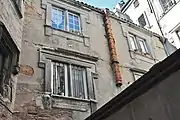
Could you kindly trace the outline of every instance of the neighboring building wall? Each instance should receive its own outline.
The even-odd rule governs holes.
[[[116,5],[116,9],[114,9],[114,12],[119,10],[120,11],[123,13],[125,13],[130,16],[130,17],[134,23],[139,24],[138,19],[143,13],[147,24],[145,27],[146,28],[163,36],[167,38],[171,44],[172,44],[178,48],[180,48],[180,38],[178,33],[180,33],[179,31],[180,31],[179,27],[180,21],[179,17],[176,14],[177,11],[179,11],[180,5],[179,0],[166,0],[168,1],[172,1],[172,6],[168,5],[168,6],[167,10],[163,10],[163,8],[159,0],[156,1],[150,0],[130,0],[127,5],[124,6],[126,7],[119,7],[119,4]],[[134,5],[134,2],[137,1],[139,2],[139,4],[136,8]],[[157,23],[157,22],[159,22],[159,27]],[[163,31],[163,35],[162,33]]]
[[[123,10],[120,9],[119,11],[121,11],[121,12],[126,14],[130,16],[130,17],[134,23],[139,25],[138,18],[143,14],[147,25],[144,27],[147,29],[157,33],[161,35],[162,35],[160,31],[160,27],[159,29],[157,22],[153,13],[152,9],[149,8],[149,4],[148,4],[147,0],[143,1],[145,0],[131,0],[127,5],[127,6],[123,8]],[[137,1],[139,2],[139,4],[136,8],[134,5],[134,2]]]
[[[21,1],[21,7],[22,9],[16,10],[18,9],[15,5],[12,0],[0,0],[0,37],[1,43],[3,40],[1,39],[2,31],[4,35],[6,34],[7,36],[3,36],[6,41],[5,40],[6,45],[7,43],[11,43],[7,45],[4,46],[8,47],[14,44],[13,47],[15,48],[9,48],[13,50],[17,49],[17,51],[18,52],[22,51],[21,50],[22,29],[23,22],[22,15],[23,15],[23,1]],[[15,95],[16,93],[16,89],[17,75],[10,73],[10,77],[8,81],[6,78],[6,86],[7,84],[7,80],[9,83],[8,90],[7,87],[5,92],[5,84],[1,82],[3,81],[2,79],[5,75],[5,73],[2,74],[2,70],[1,73],[1,77],[0,79],[1,83],[1,87],[0,85],[1,90],[4,89],[3,93],[7,93],[5,94],[8,96],[4,97],[1,92],[0,99],[0,119],[5,120],[11,120],[12,118],[12,114],[14,106]],[[18,63],[14,63],[11,65],[17,65]],[[16,56],[16,59],[19,59],[18,56]],[[10,58],[9,61],[14,61]],[[10,71],[12,72],[9,68],[8,71]],[[13,56],[11,55],[10,57],[13,57],[14,55]],[[6,49],[4,48],[2,49],[4,50]],[[1,55],[1,59],[2,61],[2,57]],[[16,51],[12,51],[15,52],[16,52]],[[16,61],[18,62],[18,60]],[[14,67],[16,66],[12,66]],[[6,40],[7,39],[9,40]],[[1,44],[2,46],[2,43]],[[3,48],[0,48],[1,49]],[[2,54],[2,51],[1,52]],[[1,67],[2,69],[2,66]]]
[[[160,24],[165,37],[169,39],[170,42],[178,48],[180,48],[180,37],[178,33],[180,30],[180,20],[179,16],[176,15],[176,12],[180,10],[180,4],[179,0],[176,0],[177,3],[171,7],[168,11],[165,12],[158,10],[163,7],[158,7],[154,5],[155,8],[157,9],[156,14],[158,14]],[[156,4],[158,4],[157,2]]]
[[[134,99],[129,103],[124,106],[119,110],[105,119],[102,120],[119,120],[119,118],[129,120],[143,120],[147,119],[152,120],[159,120],[157,119],[166,120],[179,120],[179,118],[180,116],[178,111],[180,110],[178,106],[180,98],[178,92],[177,92],[179,89],[179,80],[180,70],[177,70],[176,72],[169,74],[171,75],[164,79],[162,78],[158,80],[163,80],[152,88],[148,90],[145,93]],[[178,64],[175,67],[174,65],[175,68]]]
[[[179,85],[180,67],[179,68],[180,62],[179,63],[180,56],[180,50],[178,50],[161,62],[155,65],[142,77],[137,81],[115,97],[105,105],[102,107],[97,111],[88,117],[86,120],[119,120],[119,118],[126,120],[179,120],[180,115],[178,111],[180,110],[179,106],[177,107],[179,103],[180,97],[179,93],[176,91],[179,91]]]
[[[56,119],[79,120],[83,120],[98,108],[99,108],[124,89],[134,81],[133,75],[130,69],[135,71],[146,72],[152,65],[166,57],[162,44],[159,38],[154,36],[151,32],[147,31],[132,24],[129,24],[117,18],[111,18],[113,33],[115,38],[117,50],[123,78],[123,87],[117,87],[115,83],[113,72],[111,67],[109,51],[103,19],[103,11],[74,1],[56,0],[49,0],[35,1],[31,0],[24,3],[25,7],[24,30],[23,36],[21,58],[21,72],[18,80],[15,107],[14,120],[24,119],[25,116],[30,119],[46,119],[50,120]],[[86,69],[87,75],[87,86],[86,86],[88,93],[86,99],[72,97],[69,97],[69,93],[65,93],[66,96],[54,95],[53,91],[53,84],[52,82],[53,74],[52,70],[53,66],[53,62],[59,62],[66,63],[67,66],[72,65],[77,65],[82,66]],[[53,5],[80,15],[81,23],[81,33],[72,33],[65,30],[59,30],[52,27],[52,22],[51,18]],[[129,52],[128,35],[130,31],[146,39],[148,46],[153,46],[149,49],[151,50],[150,55],[144,56],[134,53],[133,51]],[[133,58],[130,57],[131,54]],[[71,74],[71,69],[69,74]]]

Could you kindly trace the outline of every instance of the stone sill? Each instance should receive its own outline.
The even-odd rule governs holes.
[[[142,52],[131,50],[128,51],[131,52],[135,54],[140,55],[144,57],[149,59],[154,60],[151,54],[150,56],[150,53],[148,53],[144,54],[146,53],[142,54]]]
[[[63,96],[59,95],[54,95],[53,93],[52,97],[65,99],[78,101],[85,102],[92,102],[97,103],[97,101],[92,99],[84,99],[72,97]]]
[[[88,36],[82,34],[84,33],[80,32],[79,34],[76,34],[76,33],[65,30],[58,29],[48,25],[44,25],[45,27],[49,27],[53,30],[54,30],[66,33],[80,37],[85,38],[91,38]]]
[[[64,30],[57,29],[52,27],[53,26],[48,25],[44,25],[45,31],[45,35],[48,36],[52,36],[54,35],[63,37],[67,39],[68,40],[73,40],[79,42],[84,43],[85,48],[86,47],[90,47],[90,37],[86,35],[83,35],[83,33],[78,34]]]

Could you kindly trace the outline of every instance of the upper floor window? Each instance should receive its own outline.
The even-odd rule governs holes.
[[[129,36],[129,40],[130,46],[133,51],[137,51],[143,54],[145,54],[149,53],[148,47],[145,39],[143,39],[135,35],[131,34]]]
[[[73,13],[69,11],[54,7],[52,9],[52,17],[51,15],[52,27],[54,28],[62,30],[67,30],[67,31],[76,33],[80,33],[81,28],[80,27],[80,16],[77,14]]]
[[[87,90],[86,73],[86,69],[83,67],[75,65],[65,64],[66,63],[53,62],[53,69],[52,67],[53,77],[52,75],[53,81],[52,79],[53,87],[52,85],[53,94],[57,95],[73,97],[77,98],[86,99],[87,99]]]
[[[64,10],[63,10],[53,7],[52,12],[52,27],[56,28],[57,29],[65,30],[65,14]]]
[[[174,4],[172,0],[159,0],[160,3],[163,9],[163,11],[166,11],[174,5],[172,4]]]

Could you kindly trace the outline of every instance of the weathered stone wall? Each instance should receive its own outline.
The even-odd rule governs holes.
[[[88,81],[92,85],[92,77],[94,81],[95,94],[98,108],[104,104],[116,95],[126,87],[127,87],[129,81],[134,81],[131,72],[122,70],[123,78],[125,85],[121,88],[116,87],[110,62],[108,43],[105,35],[105,31],[102,14],[86,8],[82,8],[72,4],[74,3],[68,3],[61,0],[44,0],[40,1],[34,0],[25,0],[25,13],[23,35],[21,57],[21,63],[22,69],[18,79],[15,109],[14,119],[24,120],[26,117],[30,119],[47,119],[51,120],[59,118],[65,120],[82,120],[89,116],[95,107],[94,108],[96,101],[88,100],[82,100],[64,97],[54,96],[51,93],[51,72],[47,70],[49,67],[49,59],[53,59],[66,62],[76,63],[89,68]],[[78,35],[65,31],[53,29],[51,26],[51,19],[48,18],[51,16],[51,11],[49,11],[52,6],[52,4],[75,12],[80,13],[82,25],[82,35]],[[120,56],[119,60],[121,61],[122,67],[127,67],[122,65],[128,63],[132,60],[129,56],[128,49],[127,38],[122,35],[121,25],[114,25],[115,20],[113,19],[112,21],[117,44],[118,52]],[[143,68],[148,69],[154,62],[146,64],[142,64]],[[89,97],[93,99],[92,91],[93,86],[88,86],[90,93]],[[145,35],[139,29],[133,28],[132,29],[139,34]],[[43,114],[47,112],[46,116]]]
[[[12,1],[10,0],[0,0],[0,21],[4,23],[10,34],[15,43],[19,49],[20,51],[21,47],[22,33],[23,19],[19,17],[15,8]],[[22,7],[23,9],[23,5],[22,3]],[[23,11],[21,11],[22,13],[23,15]]]
[[[12,120],[12,113],[9,109],[9,107],[8,109],[4,103],[1,102],[3,101],[0,101],[0,119],[3,120]]]
[[[16,45],[19,51],[21,51],[21,45],[22,35],[23,19],[21,19],[17,13],[17,12],[14,6],[12,1],[10,0],[0,0],[0,22],[2,22],[5,26],[9,33],[13,41]],[[13,111],[15,96],[17,77],[12,75],[12,102],[7,101],[2,98],[0,98],[0,119],[3,120],[11,120],[12,118],[12,114],[11,112]],[[23,8],[23,3],[22,6],[21,8]],[[23,15],[23,11],[21,11],[22,13]]]

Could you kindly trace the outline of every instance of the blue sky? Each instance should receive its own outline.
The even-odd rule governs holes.
[[[94,6],[102,8],[108,8],[112,10],[115,6],[120,0],[80,0],[78,1],[82,1]],[[126,1],[128,0],[123,0]]]

